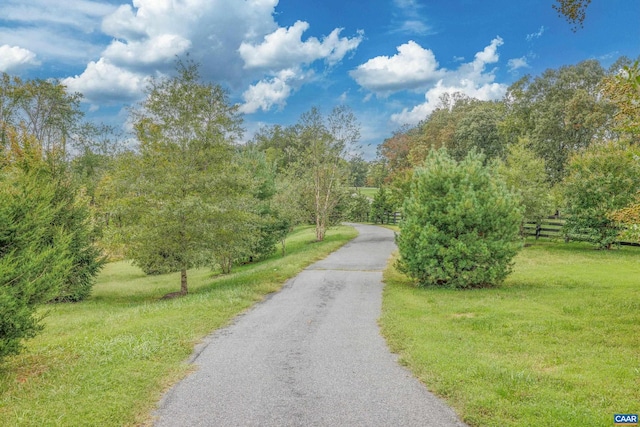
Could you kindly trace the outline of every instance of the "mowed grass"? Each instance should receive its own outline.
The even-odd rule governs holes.
[[[378,188],[374,187],[358,187],[357,190],[363,195],[371,199],[373,199],[375,195],[378,191]],[[352,189],[355,191],[355,188]]]
[[[107,426],[140,425],[150,422],[150,414],[166,389],[187,374],[191,367],[185,362],[192,353],[195,344],[212,331],[229,323],[232,318],[269,294],[280,289],[283,283],[311,263],[322,258],[358,234],[353,228],[339,227],[330,229],[324,242],[314,244],[314,228],[306,227],[297,230],[288,238],[286,258],[275,255],[265,262],[237,267],[232,275],[216,277],[207,269],[189,271],[190,294],[182,299],[160,300],[161,296],[179,289],[179,274],[148,276],[126,262],[109,263],[100,275],[91,298],[83,303],[48,306],[44,332],[28,342],[26,351],[0,365],[0,426]]]
[[[399,353],[401,362],[411,369],[430,389],[447,400],[464,421],[474,426],[613,426],[613,413],[640,413],[640,249],[627,247],[610,251],[597,251],[585,244],[550,242],[537,242],[522,251],[515,260],[515,271],[501,288],[466,291],[435,289],[417,289],[407,278],[391,268],[387,269],[381,326],[392,350]]]

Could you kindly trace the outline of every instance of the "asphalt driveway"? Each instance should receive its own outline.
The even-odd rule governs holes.
[[[397,364],[396,357],[390,353],[379,331],[377,320],[380,316],[382,293],[382,272],[391,253],[395,248],[393,232],[381,227],[357,225],[359,236],[327,258],[311,266],[287,283],[283,289],[238,318],[232,325],[211,335],[197,348],[193,362],[198,369],[169,391],[158,406],[156,426],[463,426],[452,411],[440,400],[433,395],[405,369]]]

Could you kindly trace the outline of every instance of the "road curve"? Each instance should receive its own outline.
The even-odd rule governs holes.
[[[379,332],[377,321],[380,315],[382,292],[382,271],[395,246],[392,231],[376,226],[355,225],[360,235],[325,259],[312,265],[287,283],[283,289],[238,318],[233,324],[212,334],[197,349],[193,362],[199,368],[170,390],[163,398],[156,413],[155,426],[418,426],[464,426],[444,403],[427,391],[425,387],[406,370],[398,365]]]

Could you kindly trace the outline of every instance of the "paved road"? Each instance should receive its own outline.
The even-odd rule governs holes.
[[[282,290],[237,319],[234,324],[211,335],[197,350],[194,361],[198,369],[168,392],[161,402],[155,427],[174,426],[463,426],[455,414],[396,362],[396,357],[390,353],[378,329],[377,320],[380,315],[382,290],[381,273],[394,247],[393,232],[380,227],[357,225],[359,236],[329,257],[313,265],[288,282]]]

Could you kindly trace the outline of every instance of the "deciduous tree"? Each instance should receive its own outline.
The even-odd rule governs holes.
[[[640,188],[640,165],[638,161],[640,154],[637,148],[621,143],[611,141],[596,144],[573,156],[569,165],[569,173],[563,184],[563,192],[567,207],[567,220],[565,224],[566,233],[573,238],[590,241],[602,249],[610,249],[617,238],[621,228],[611,217],[614,212],[629,206]]]
[[[503,176],[508,187],[520,196],[520,202],[523,208],[523,220],[538,223],[553,212],[552,200],[550,194],[551,189],[546,178],[544,160],[536,156],[534,152],[528,146],[528,140],[522,139],[517,143],[509,146],[505,161],[499,166],[499,172]]]
[[[612,68],[610,74],[605,77],[602,82],[602,90],[605,96],[616,108],[614,116],[614,126],[618,132],[620,132],[632,139],[635,144],[640,143],[640,59],[633,62],[621,58]]]
[[[620,225],[620,238],[624,241],[629,241],[637,243],[640,243],[640,192],[636,196],[634,201],[628,206],[624,208],[616,210],[610,213],[608,217]]]
[[[569,157],[574,153],[587,147],[594,141],[605,135],[614,111],[613,106],[602,97],[599,85],[606,72],[596,60],[588,60],[575,65],[546,70],[542,75],[534,78],[528,76],[511,85],[505,98],[508,114],[503,129],[509,143],[515,143],[519,137],[528,138],[536,155],[544,159],[549,181],[553,184],[560,182],[565,175],[565,167]]]
[[[393,207],[386,188],[382,185],[377,191],[371,204],[371,219],[375,224],[380,223],[384,224],[385,215],[392,211]]]
[[[243,197],[248,189],[237,177],[232,166],[235,142],[241,133],[241,119],[237,112],[237,106],[231,105],[225,92],[220,86],[200,82],[197,64],[178,62],[175,77],[153,79],[147,90],[145,99],[131,116],[139,143],[137,152],[124,157],[114,183],[121,186],[120,215],[124,222],[120,235],[126,243],[126,254],[148,272],[181,271],[180,295],[188,292],[187,270],[193,267],[211,265],[217,252],[221,254],[220,244],[228,218],[236,213],[234,199]]]
[[[316,107],[303,114],[299,123],[299,136],[305,149],[304,153],[297,163],[297,176],[302,178],[307,184],[311,195],[311,203],[316,229],[316,240],[322,241],[331,222],[331,218],[342,197],[346,194],[345,187],[348,176],[348,163],[346,159],[351,147],[359,140],[360,130],[355,116],[351,110],[343,105],[333,109],[330,115],[325,119]]]
[[[504,118],[505,112],[504,103],[496,101],[484,101],[474,100],[469,102],[461,113],[459,120],[455,127],[453,138],[446,147],[452,156],[458,160],[462,160],[473,149],[484,154],[487,160],[491,160],[497,158],[502,158],[505,153],[506,145],[500,132],[500,124]]]

